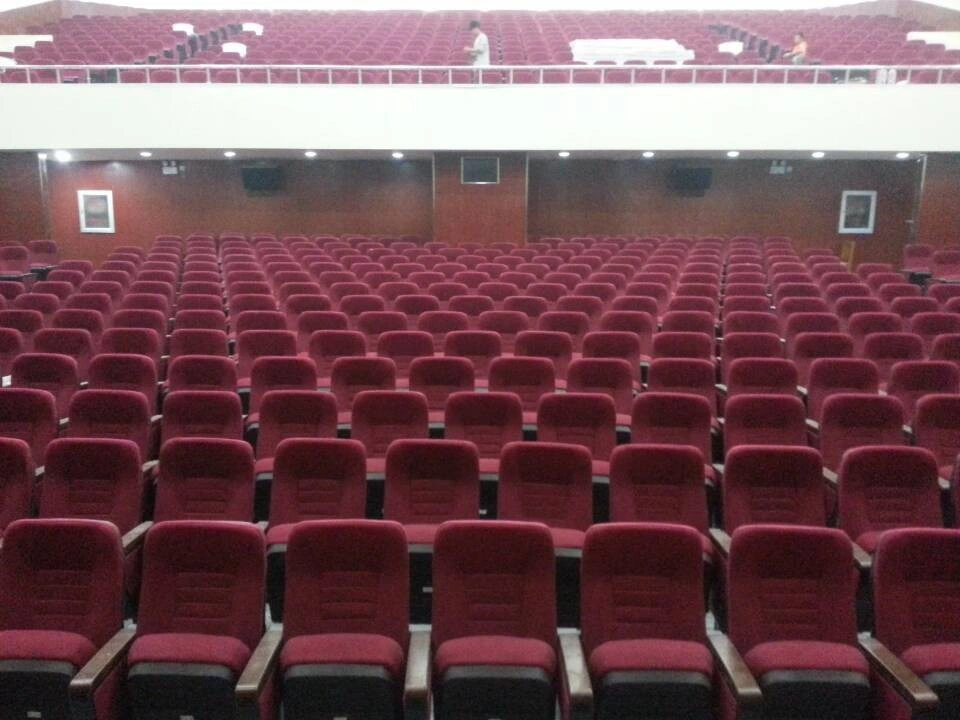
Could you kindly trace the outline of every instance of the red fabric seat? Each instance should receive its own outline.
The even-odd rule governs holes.
[[[709,650],[703,643],[690,641],[638,638],[608,641],[597,646],[589,656],[588,665],[592,677],[599,679],[612,672],[623,671],[630,672],[661,671],[697,672],[712,678],[713,670],[713,661]]]
[[[242,641],[234,637],[193,633],[157,633],[138,637],[130,647],[128,663],[131,668],[141,663],[162,663],[215,665],[229,668],[236,678],[240,676],[250,656],[250,651]]]
[[[403,677],[405,659],[403,650],[394,638],[382,635],[362,633],[330,633],[328,634],[304,635],[290,638],[284,645],[280,658],[280,665],[285,670],[298,665],[317,665],[321,664],[342,665],[374,665],[386,668],[395,680],[401,681]]]
[[[913,646],[902,653],[902,659],[916,674],[922,677],[934,672],[960,672],[960,642],[945,642]]]
[[[0,632],[0,661],[15,660],[25,660],[59,662],[67,662],[79,669],[93,656],[97,648],[88,638],[72,632],[49,630],[23,629]]]
[[[854,646],[841,643],[814,641],[789,640],[787,641],[773,641],[759,644],[746,653],[744,660],[755,676],[760,677],[769,671],[784,670],[854,672],[869,675],[869,667],[864,655]]]
[[[514,666],[535,667],[543,670],[551,677],[555,675],[557,663],[554,649],[544,641],[532,638],[505,636],[467,636],[449,640],[439,645],[434,658],[434,670],[440,677],[452,668],[460,666]]]

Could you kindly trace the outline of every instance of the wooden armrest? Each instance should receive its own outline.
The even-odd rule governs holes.
[[[949,491],[951,487],[951,483],[949,479],[939,477],[938,482],[939,486],[942,491]]]
[[[404,720],[429,720],[431,713],[431,691],[430,687],[431,669],[431,638],[430,629],[412,631],[410,639],[405,682],[404,687]]]
[[[872,556],[868,553],[856,543],[852,543],[853,551],[854,561],[859,571],[869,573],[872,568]]]
[[[894,689],[908,704],[914,713],[934,711],[938,706],[939,700],[936,694],[894,654],[882,643],[871,637],[861,637],[858,642],[874,671]]]
[[[123,551],[125,556],[131,554],[143,544],[147,531],[153,526],[153,521],[147,521],[141,523],[123,535],[122,540]]]
[[[798,395],[805,400],[808,398],[809,394],[808,390],[805,386],[801,386],[797,385],[797,391]]]
[[[907,441],[912,445],[915,441],[915,435],[914,431],[912,427],[908,425],[902,425],[902,431]]]
[[[71,705],[80,705],[84,710],[74,713],[80,716],[92,716],[92,708],[94,700],[94,695],[97,690],[119,663],[123,661],[136,635],[136,628],[122,628],[101,648],[94,655],[77,673],[70,682],[69,691]],[[85,709],[91,708],[90,712]]]
[[[708,641],[713,655],[719,666],[722,675],[729,686],[741,712],[739,717],[744,717],[751,709],[758,711],[762,704],[762,694],[758,684],[737,649],[725,634],[711,631],[708,635]]]
[[[728,388],[726,384],[721,383],[717,383],[715,386],[716,391],[725,397],[728,395]]]
[[[722,478],[724,471],[724,463],[713,463],[711,466],[716,476],[717,482],[718,484]]]
[[[42,480],[45,474],[45,466],[40,466],[35,468],[34,476],[35,480],[39,481]]]
[[[807,417],[806,422],[806,427],[809,432],[815,433],[819,435],[820,431],[820,423]]]
[[[592,685],[580,638],[579,633],[566,633],[559,636],[564,672],[563,681],[568,692],[570,707],[570,715],[568,720],[591,720],[594,714]]]
[[[715,549],[725,558],[729,557],[730,552],[731,538],[725,531],[719,528],[709,528],[709,535]]]
[[[150,420],[151,428],[159,428],[161,424],[162,419],[162,415],[153,415]]]
[[[235,693],[239,718],[255,720],[259,717],[259,700],[263,690],[272,677],[282,643],[282,629],[270,629],[264,635],[255,649],[237,683]]]
[[[269,525],[269,521],[264,520],[256,522],[257,527],[265,534]]]
[[[152,460],[142,464],[141,471],[144,476],[150,475],[159,464],[159,460]]]
[[[831,486],[835,489],[838,487],[838,477],[837,473],[827,468],[822,468],[822,476],[824,480],[827,484]]]
[[[58,424],[58,432],[62,435],[69,427],[69,417],[64,417],[59,419]]]

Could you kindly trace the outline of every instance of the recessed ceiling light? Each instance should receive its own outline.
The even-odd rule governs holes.
[[[404,153],[399,151],[395,151],[392,153],[392,157],[397,160],[400,160],[404,158]]]
[[[46,160],[48,156],[46,152],[39,152],[37,156],[39,160]]]
[[[740,151],[735,150],[731,150],[726,153],[727,157],[730,158],[736,158],[740,156]]]
[[[571,153],[568,151],[561,151],[557,153],[560,158],[569,158]]]
[[[909,159],[910,157],[910,153],[908,152],[899,152],[896,154],[896,158],[902,160]]]
[[[138,154],[143,158],[148,158],[152,157],[153,153],[149,151],[142,151]]]
[[[315,151],[310,150],[304,152],[305,157],[312,159],[317,157],[317,152]]]
[[[822,151],[816,151],[812,153],[812,157],[815,159],[820,159],[824,158],[826,153]]]
[[[223,153],[225,158],[232,158],[236,157],[237,153],[234,151],[226,151]]]
[[[645,158],[649,159],[655,157],[655,152],[651,151],[646,151],[642,153],[642,157]]]
[[[63,150],[56,150],[53,154],[54,159],[59,162],[64,163],[68,162],[72,160],[72,155],[70,152]]]

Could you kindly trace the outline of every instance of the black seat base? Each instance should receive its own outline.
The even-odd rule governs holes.
[[[930,673],[921,679],[935,692],[939,700],[939,704],[936,711],[930,715],[930,720],[954,720],[960,716],[960,672],[945,672]]]
[[[267,546],[266,556],[266,573],[267,601],[272,621],[278,623],[282,622],[284,606],[285,576],[285,564],[286,544],[281,544]]]
[[[128,696],[130,701],[130,715],[133,720],[181,720],[185,715],[206,720],[235,720],[235,688],[236,680],[231,670],[220,665],[181,663],[145,663],[132,666],[127,677]]]
[[[436,720],[489,720],[494,717],[500,720],[552,720],[555,714],[556,700],[552,679],[542,669],[522,666],[463,666],[450,669],[444,675],[435,691]]]
[[[785,720],[865,720],[870,702],[870,685],[868,677],[860,673],[847,671],[813,671],[782,670],[766,672],[758,681],[763,695],[764,717]]]
[[[334,720],[338,718],[362,718],[370,720],[392,720],[400,717],[400,692],[387,670],[379,666],[319,664],[294,666],[285,672],[283,680],[283,716],[285,720]]]
[[[713,716],[712,709],[713,691],[711,679],[698,672],[666,671],[624,671],[608,673],[602,680],[596,702],[596,720],[710,720]]]
[[[36,717],[35,713],[39,713],[43,720],[70,720],[71,716],[68,690],[69,684],[77,669],[71,663],[30,660],[8,660],[0,662],[0,720],[23,720],[29,717]]]

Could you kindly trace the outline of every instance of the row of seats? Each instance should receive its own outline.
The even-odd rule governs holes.
[[[79,520],[23,520],[9,528],[0,557],[0,693],[13,717],[29,712],[57,718],[81,712],[112,720],[126,711],[134,720],[170,716],[274,718],[279,707],[287,719],[322,717],[555,718],[611,717],[668,718],[804,717],[891,720],[926,712],[952,718],[957,712],[957,634],[944,598],[957,590],[956,557],[960,556],[960,533],[951,530],[893,529],[878,542],[873,595],[878,623],[873,636],[858,638],[855,614],[856,579],[850,541],[837,530],[764,524],[740,528],[730,541],[726,583],[729,593],[729,635],[705,630],[702,546],[695,530],[674,525],[614,524],[592,527],[584,540],[581,594],[585,621],[581,633],[557,632],[554,553],[549,530],[536,523],[453,521],[439,526],[434,547],[434,618],[430,629],[410,629],[407,619],[409,554],[402,527],[385,521],[318,521],[299,524],[289,536],[286,592],[290,599],[283,628],[264,629],[264,537],[252,524],[179,521],[159,523],[148,532],[143,545],[144,593],[137,626],[122,628],[122,551],[119,533],[107,523]],[[48,605],[60,606],[67,581],[75,599],[62,615],[44,612]]]
[[[0,281],[8,280],[19,281],[26,279],[33,273],[44,272],[59,263],[59,249],[56,242],[52,240],[33,240],[23,244],[8,242],[0,243]]]
[[[904,245],[902,265],[904,270],[919,274],[928,274],[935,278],[939,278],[954,282],[960,278],[960,248],[952,247],[938,249],[930,245],[917,243]]]

